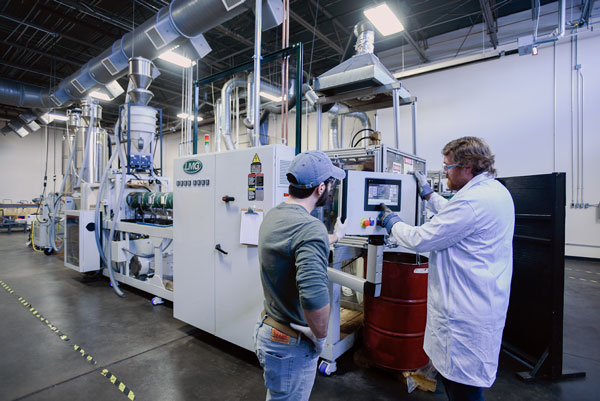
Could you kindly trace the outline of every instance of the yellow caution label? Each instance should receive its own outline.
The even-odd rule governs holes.
[[[261,163],[260,158],[259,160],[258,154],[255,154],[253,159],[252,162],[253,163]]]

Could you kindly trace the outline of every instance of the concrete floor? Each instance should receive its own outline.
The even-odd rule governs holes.
[[[0,400],[127,400],[126,396],[99,372],[106,368],[135,393],[135,400],[263,400],[265,395],[261,370],[253,354],[202,332],[173,318],[172,305],[152,306],[148,295],[123,285],[127,298],[118,298],[109,287],[106,278],[92,279],[63,266],[62,256],[37,253],[25,246],[26,236],[20,233],[0,233],[0,277],[13,291],[34,306],[44,318],[69,337],[69,341],[63,341],[13,295],[0,287]],[[582,370],[587,372],[587,378],[553,383],[549,382],[525,383],[515,378],[515,372],[526,369],[502,354],[497,380],[493,387],[484,391],[487,401],[536,400],[600,400],[600,262],[567,260],[565,303],[564,370]],[[442,387],[439,383],[436,393],[415,392],[407,394],[406,386],[393,375],[375,368],[364,369],[355,365],[351,351],[338,360],[338,372],[332,377],[317,377],[311,400],[446,400]],[[98,363],[93,366],[72,349],[77,344]]]

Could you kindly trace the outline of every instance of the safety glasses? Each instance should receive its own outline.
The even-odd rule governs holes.
[[[459,164],[458,163],[454,164],[448,165],[444,163],[442,165],[442,172],[447,172],[453,168],[459,166]]]

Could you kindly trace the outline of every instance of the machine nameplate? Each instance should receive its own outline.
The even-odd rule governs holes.
[[[183,171],[188,174],[195,174],[201,171],[203,167],[203,165],[201,161],[197,159],[193,159],[186,161],[183,165]]]

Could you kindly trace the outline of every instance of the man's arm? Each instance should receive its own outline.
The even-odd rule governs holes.
[[[328,304],[323,307],[316,310],[309,310],[303,309],[304,315],[306,319],[307,323],[317,338],[323,338],[327,336],[329,316],[330,310],[330,305]]]

